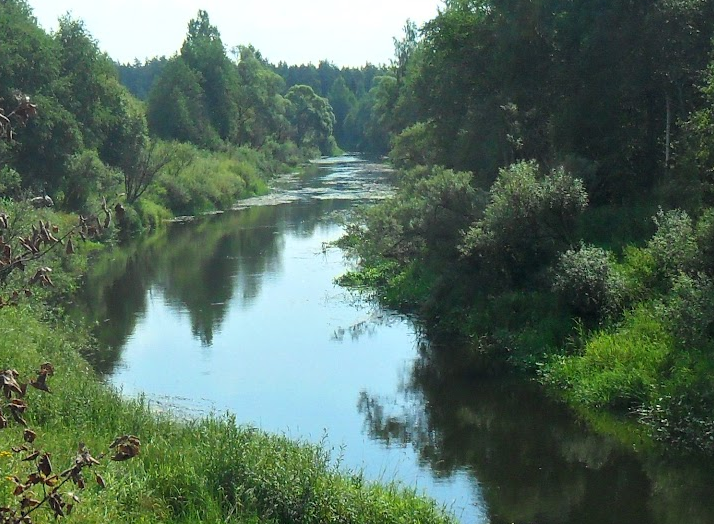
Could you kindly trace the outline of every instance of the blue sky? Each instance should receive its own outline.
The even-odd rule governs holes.
[[[56,29],[58,17],[69,12],[76,18],[82,19],[103,50],[116,60],[124,62],[156,56],[174,54],[180,47],[185,36],[188,22],[201,8],[208,12],[213,24],[217,26],[227,47],[252,44],[271,62],[285,61],[290,64],[313,63],[326,59],[340,66],[360,66],[367,62],[376,64],[385,63],[392,57],[392,37],[400,36],[405,22],[408,18],[420,25],[434,17],[442,4],[441,0],[233,0],[100,0],[28,0],[40,25],[48,31]]]

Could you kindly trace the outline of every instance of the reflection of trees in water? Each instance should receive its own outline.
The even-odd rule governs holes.
[[[456,349],[423,347],[417,361],[404,379],[397,398],[373,397],[364,391],[360,396],[358,406],[370,435],[388,444],[413,445],[418,451],[421,461],[442,478],[460,470],[470,473],[480,486],[488,506],[492,524],[518,522],[577,523],[637,523],[714,522],[712,485],[700,475],[695,482],[683,482],[681,475],[672,475],[678,469],[657,458],[635,456],[613,440],[594,434],[575,421],[565,409],[543,397],[538,389],[522,382],[465,377],[455,372],[462,357]],[[691,489],[669,490],[664,509],[659,486],[674,479]],[[701,497],[704,489],[708,495],[697,503],[692,491]]]
[[[337,342],[343,342],[348,336],[351,341],[356,341],[365,336],[372,336],[380,326],[388,326],[398,322],[402,322],[403,318],[384,311],[376,307],[362,320],[348,326],[340,326],[334,330],[330,340]]]
[[[246,309],[259,296],[264,275],[278,273],[286,234],[309,238],[318,228],[331,226],[322,223],[327,214],[346,207],[344,203],[328,201],[316,201],[306,204],[255,207],[232,213],[203,218],[187,224],[174,224],[166,231],[99,257],[94,263],[85,285],[85,313],[97,323],[97,336],[107,351],[89,357],[101,373],[111,373],[120,356],[121,349],[146,311],[148,290],[161,291],[167,304],[174,309],[188,312],[194,336],[207,346],[212,344],[214,333],[219,330],[231,303]]]

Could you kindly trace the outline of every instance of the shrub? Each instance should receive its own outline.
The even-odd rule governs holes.
[[[138,214],[144,228],[155,230],[161,227],[164,222],[172,218],[172,215],[170,211],[164,207],[148,199],[145,198],[138,201],[134,206]]]
[[[565,396],[574,402],[596,407],[607,407],[624,410],[641,407],[650,400],[653,390],[660,381],[673,349],[673,341],[660,318],[646,307],[640,307],[625,318],[620,327],[599,330],[587,341],[581,354],[558,357],[544,367],[542,376],[545,382],[564,391]]]
[[[714,209],[710,208],[703,212],[697,223],[695,233],[697,245],[699,250],[698,269],[710,275],[714,275]]]
[[[472,224],[465,237],[460,250],[472,260],[496,268],[519,284],[541,267],[550,263],[563,248],[571,243],[577,217],[583,212],[587,205],[587,196],[582,181],[572,177],[562,169],[558,169],[545,176],[541,175],[535,161],[517,163],[501,171],[490,191],[490,204],[486,207],[483,217]]]
[[[616,270],[610,253],[600,248],[582,244],[576,249],[570,249],[561,255],[555,270],[553,282],[553,290],[558,294],[560,299],[582,317],[600,318],[615,313],[622,305],[625,294],[625,280]]]
[[[714,284],[710,278],[702,274],[692,276],[681,274],[674,279],[671,291],[660,309],[662,320],[667,326],[679,347],[686,350],[700,350],[711,345],[712,335],[714,335]]]
[[[13,198],[18,196],[19,194],[22,182],[20,174],[15,170],[8,166],[4,166],[0,171],[0,197],[9,197]]]
[[[419,122],[407,128],[394,138],[393,142],[393,146],[389,156],[395,167],[402,169],[411,168],[420,165],[434,165],[436,158],[435,152],[437,148],[433,138],[434,131],[429,123]]]
[[[686,212],[679,210],[672,210],[664,212],[661,208],[653,218],[657,228],[656,232],[648,242],[646,248],[653,258],[660,278],[668,280],[683,272],[688,272],[695,268],[698,255],[698,249],[693,222]]]
[[[102,197],[112,198],[120,192],[123,184],[121,174],[116,170],[105,165],[95,151],[86,150],[69,157],[66,166],[66,175],[62,186],[63,192],[63,199],[62,204],[67,208],[84,212]]]
[[[416,257],[432,257],[441,260],[455,258],[458,254],[457,247],[463,231],[479,213],[480,203],[479,192],[472,187],[472,177],[470,173],[452,171],[438,166],[431,168],[421,168],[403,174],[401,189],[393,198],[372,206],[355,217],[354,224],[348,227],[348,234],[360,240],[351,244],[359,246],[356,253],[364,260],[369,261],[379,257],[405,262]]]

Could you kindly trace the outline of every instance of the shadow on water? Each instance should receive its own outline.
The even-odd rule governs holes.
[[[529,523],[606,524],[634,523],[643,524],[702,524],[714,522],[714,485],[711,481],[712,461],[665,459],[653,452],[636,453],[615,439],[593,433],[562,406],[545,397],[536,385],[513,379],[473,379],[457,372],[459,356],[449,349],[422,344],[419,357],[403,379],[396,397],[377,397],[363,390],[358,405],[370,436],[390,445],[410,445],[418,450],[419,460],[437,475],[447,478],[462,470],[479,482],[491,524]]]

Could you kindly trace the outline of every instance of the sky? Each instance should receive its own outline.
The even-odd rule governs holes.
[[[28,0],[39,23],[46,31],[56,30],[58,17],[68,13],[84,21],[87,29],[99,43],[99,47],[117,61],[124,63],[163,55],[171,56],[179,50],[186,35],[188,22],[202,9],[207,11],[212,24],[217,27],[228,50],[235,46],[252,44],[272,63],[284,61],[292,65],[328,60],[338,66],[361,66],[368,62],[374,64],[386,64],[393,55],[392,37],[401,37],[404,24],[409,19],[420,25],[436,16],[442,0],[98,0]]]

